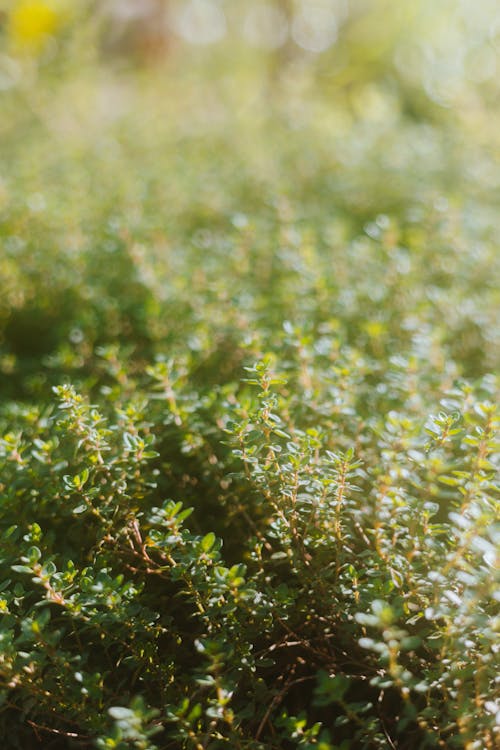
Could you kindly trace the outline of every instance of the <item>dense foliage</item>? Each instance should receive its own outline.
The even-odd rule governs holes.
[[[336,46],[315,57],[297,45],[257,53],[231,36],[210,48],[173,47],[162,62],[134,58],[133,67],[109,43],[109,25],[87,4],[64,18],[57,3],[17,3],[3,26],[0,204],[0,533],[0,733],[5,749],[204,750],[327,750],[456,748],[494,750],[500,740],[498,496],[497,371],[499,354],[498,133],[490,117],[499,105],[494,77],[469,73],[482,44],[499,66],[500,29],[476,12],[456,18],[447,2],[442,17],[424,1],[417,16],[384,1],[385,23],[361,3],[343,19]],[[415,62],[422,29],[437,48],[431,84]],[[463,50],[462,77],[452,74],[437,52],[449,38]]]

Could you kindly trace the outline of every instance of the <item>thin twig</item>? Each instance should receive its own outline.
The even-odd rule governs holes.
[[[288,680],[285,684],[280,692],[275,696],[271,702],[260,723],[255,736],[255,740],[259,740],[261,734],[273,710],[280,704],[290,688],[297,684],[316,678],[314,675],[300,677],[294,680]]]
[[[84,741],[91,739],[89,735],[82,735],[75,732],[71,732],[48,727],[43,725],[38,724],[31,720],[27,720],[27,722],[33,729],[38,740],[40,739],[39,730],[65,737],[79,740]]]

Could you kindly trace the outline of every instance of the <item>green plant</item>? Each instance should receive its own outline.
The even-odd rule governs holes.
[[[376,12],[359,7],[344,19],[337,46],[315,58],[293,46],[256,55],[231,37],[207,52],[178,48],[162,67],[130,69],[99,56],[101,25],[89,3],[33,56],[0,57],[0,80],[5,90],[1,106],[0,257],[0,535],[0,733],[8,750],[91,748],[291,750],[424,750],[431,747],[494,750],[499,741],[498,634],[498,397],[498,274],[496,184],[490,161],[498,138],[488,114],[498,107],[494,80],[472,78],[472,53],[486,38],[496,60],[495,27],[476,19],[466,32],[451,11],[448,24],[463,47],[462,78],[440,64],[419,74],[403,63],[425,27],[439,48],[426,2],[413,19],[400,10],[366,42]]]

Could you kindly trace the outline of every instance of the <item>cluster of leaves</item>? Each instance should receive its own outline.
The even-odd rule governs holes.
[[[498,436],[498,268],[498,171],[494,163],[498,135],[486,113],[495,83],[463,84],[452,114],[394,62],[395,32],[376,27],[372,47],[367,41],[369,14],[353,13],[333,50],[313,61],[293,48],[252,56],[229,39],[210,54],[177,52],[161,69],[126,71],[92,59],[92,26],[66,20],[59,42],[38,57],[0,58],[2,87],[0,206],[0,388],[0,733],[8,750],[62,749],[305,750],[423,750],[434,747],[491,750],[498,746],[500,727],[498,670],[499,592]],[[475,25],[467,44],[498,33]],[[404,34],[418,36],[422,18]]]
[[[494,488],[495,425],[491,379],[455,386],[441,403],[442,411],[425,422],[418,410],[380,412],[365,402],[369,391],[384,391],[337,352],[329,374],[321,362],[288,362],[288,381],[274,373],[268,358],[247,369],[249,377],[203,396],[192,388],[188,375],[161,361],[132,384],[102,387],[99,409],[68,385],[55,388],[57,408],[11,405],[7,415],[12,429],[1,438],[3,568],[10,576],[2,583],[2,721],[18,726],[11,746],[25,747],[30,733],[45,740],[47,734],[85,745],[96,739],[98,748],[211,747],[271,748],[288,747],[495,747],[498,715],[495,693],[499,619],[496,581],[498,533]],[[411,400],[412,368],[402,362],[386,375],[405,400]],[[309,390],[307,400],[294,377],[306,371]],[[304,345],[288,325],[287,341]],[[221,554],[222,539],[227,540],[226,559]]]

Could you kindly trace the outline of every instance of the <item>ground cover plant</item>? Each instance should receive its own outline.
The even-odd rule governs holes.
[[[0,220],[0,736],[6,749],[189,750],[325,750],[457,748],[495,750],[500,739],[498,442],[499,274],[498,68],[500,31],[495,3],[448,2],[376,3],[184,2],[149,5],[153,18],[114,15],[120,3],[9,2],[1,17]],[[159,34],[157,8],[166,14]]]

